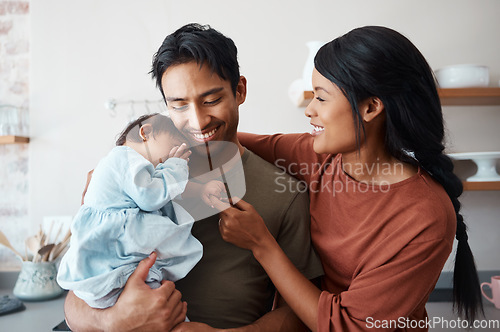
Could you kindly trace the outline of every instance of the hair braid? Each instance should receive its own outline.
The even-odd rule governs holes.
[[[440,153],[434,157],[429,156],[421,153],[415,152],[415,157],[423,168],[427,170],[432,177],[441,184],[448,194],[454,207],[456,214],[457,224],[456,233],[457,245],[453,278],[453,297],[454,307],[459,314],[464,316],[467,321],[472,322],[477,316],[478,312],[484,314],[481,298],[481,293],[477,271],[473,255],[468,242],[467,227],[460,212],[461,204],[457,198],[463,193],[463,187],[459,178],[452,172],[453,168],[453,164],[450,158],[444,154]]]

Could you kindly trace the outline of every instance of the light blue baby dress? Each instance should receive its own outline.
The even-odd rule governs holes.
[[[134,150],[125,146],[117,146],[104,158],[100,161],[94,171],[84,199],[84,203],[73,220],[71,227],[72,236],[69,249],[62,259],[58,272],[57,281],[62,288],[71,290],[93,308],[107,308],[115,303],[129,277],[133,272],[140,261],[154,251],[158,254],[156,262],[150,271],[146,281],[153,288],[158,288],[162,279],[174,281],[181,279],[195,266],[202,256],[202,244],[190,233],[194,220],[186,210],[171,200],[184,191],[188,178],[187,161],[179,158],[170,158],[156,167]]]

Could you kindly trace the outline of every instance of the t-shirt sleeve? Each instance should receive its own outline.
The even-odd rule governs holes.
[[[280,246],[287,256],[302,274],[310,280],[322,276],[324,273],[318,256],[312,245],[310,233],[309,199],[307,193],[303,192],[298,192],[288,208],[285,212],[279,233],[277,237],[277,241]]]
[[[409,314],[415,311],[418,306],[423,304],[434,287],[443,266],[451,250],[451,244],[445,240],[431,240],[425,242],[408,244],[401,248],[396,248],[382,257],[379,253],[374,253],[366,259],[364,268],[355,277],[347,290],[336,294],[325,291],[321,292],[318,308],[318,331],[392,331],[406,326]],[[422,330],[426,330],[424,325]]]
[[[148,211],[157,211],[174,198],[183,192],[187,183],[188,173],[187,161],[179,158],[171,158],[154,168],[152,164],[143,158],[130,158],[128,170],[124,176],[124,191],[137,205],[141,210]]]
[[[298,179],[310,183],[311,174],[320,168],[324,161],[330,155],[315,153],[313,149],[313,138],[309,133],[295,134],[286,134],[260,135],[240,132],[237,137],[241,144],[265,160]]]

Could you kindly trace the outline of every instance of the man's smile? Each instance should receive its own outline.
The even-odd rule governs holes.
[[[218,126],[208,129],[201,131],[188,131],[195,140],[199,142],[206,142],[212,140],[217,135],[215,135],[218,131],[221,126],[222,125],[218,125]]]

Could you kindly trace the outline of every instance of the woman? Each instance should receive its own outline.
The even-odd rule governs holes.
[[[312,331],[354,331],[385,327],[389,330],[404,330],[417,327],[426,330],[426,302],[452,249],[454,235],[458,241],[454,277],[454,299],[459,313],[471,322],[482,308],[475,264],[467,240],[466,227],[459,212],[462,183],[452,172],[453,164],[443,152],[444,127],[440,102],[432,72],[424,57],[409,40],[397,32],[383,27],[362,27],[354,30],[323,46],[316,55],[313,77],[314,98],[305,111],[314,128],[312,134],[262,135],[240,134],[239,138],[243,145],[310,185],[311,236],[323,264],[325,273],[321,290],[304,278],[292,265],[276,243],[251,205],[243,201],[220,213],[220,230],[224,239],[240,247],[250,249],[271,278],[281,295]]]

